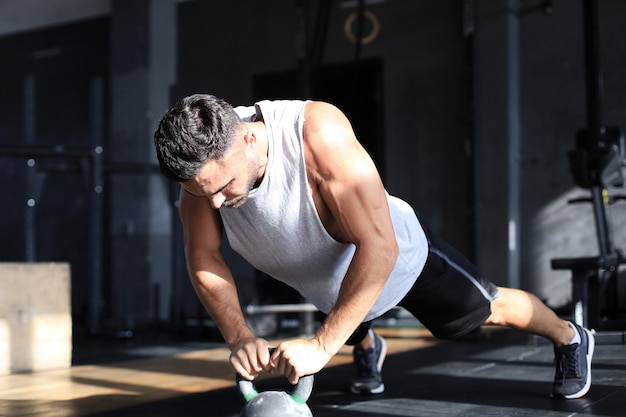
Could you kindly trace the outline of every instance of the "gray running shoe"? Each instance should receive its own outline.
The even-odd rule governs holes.
[[[552,398],[565,399],[574,399],[582,397],[589,391],[591,384],[591,363],[595,345],[595,338],[589,330],[574,324],[580,336],[581,342],[560,347],[554,349],[556,371],[552,391]]]
[[[351,392],[355,394],[369,395],[374,394],[379,394],[384,392],[384,384],[382,379],[381,370],[386,354],[386,344],[383,338],[372,332],[374,339],[374,346],[366,350],[355,348],[353,352],[354,362],[356,370],[356,376],[351,383]]]

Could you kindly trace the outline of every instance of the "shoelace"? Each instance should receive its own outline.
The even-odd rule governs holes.
[[[357,367],[361,376],[373,376],[376,360],[376,352],[374,348],[372,348],[365,351],[356,351],[355,358],[360,366]]]
[[[560,375],[558,373],[556,378],[563,380],[567,378],[579,378],[581,374],[579,367],[578,353],[580,344],[573,346],[568,346],[557,351],[557,356],[555,357]]]

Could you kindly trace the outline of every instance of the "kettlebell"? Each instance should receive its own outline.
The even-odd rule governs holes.
[[[252,382],[243,378],[237,374],[236,377],[237,385],[246,402],[245,408],[241,412],[240,417],[312,417],[312,412],[306,403],[313,389],[313,375],[308,375],[300,378],[293,390],[290,394],[283,391],[267,391],[258,393]]]

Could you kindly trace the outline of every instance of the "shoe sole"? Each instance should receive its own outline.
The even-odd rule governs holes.
[[[379,372],[382,370],[382,366],[386,357],[387,351],[387,346],[385,341],[383,338],[376,336],[377,339],[380,340],[381,344],[381,352],[379,360],[377,364],[377,368]]]
[[[553,393],[553,398],[570,399],[575,399],[580,398],[587,394],[591,386],[591,363],[595,348],[595,338],[591,332],[584,327],[578,327],[583,331],[587,337],[588,344],[588,348],[586,356],[587,362],[587,379],[584,386],[581,390],[575,393],[567,395],[554,395]]]
[[[358,395],[367,395],[380,394],[384,392],[385,388],[384,384],[379,385],[381,386],[374,388],[376,389],[360,389],[357,387],[351,386],[351,393]]]

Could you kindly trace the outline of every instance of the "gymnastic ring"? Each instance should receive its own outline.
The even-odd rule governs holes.
[[[344,25],[344,29],[345,35],[349,41],[356,44],[357,42],[357,37],[353,34],[352,30],[352,26],[354,22],[358,17],[359,13],[362,13],[365,18],[371,23],[372,29],[370,33],[366,36],[362,37],[360,41],[361,45],[366,45],[374,41],[377,37],[379,33],[380,28],[380,24],[375,14],[367,10],[361,12],[357,11],[352,12],[347,18]]]

